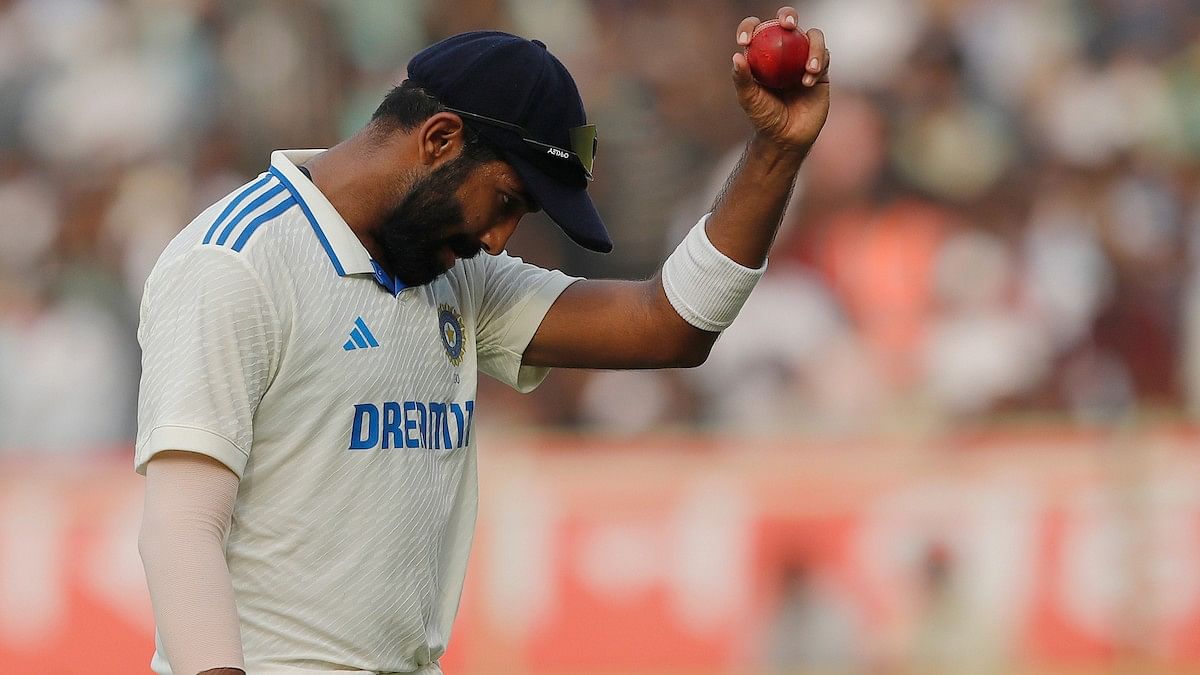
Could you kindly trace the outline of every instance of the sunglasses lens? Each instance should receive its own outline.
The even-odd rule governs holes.
[[[586,172],[591,176],[596,151],[598,144],[596,125],[591,124],[573,128],[569,131],[572,151],[578,156],[581,163]]]

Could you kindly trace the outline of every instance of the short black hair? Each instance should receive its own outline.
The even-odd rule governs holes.
[[[370,123],[383,133],[397,131],[412,131],[433,115],[446,110],[446,106],[433,94],[414,81],[407,78],[399,85],[390,90],[373,114]],[[479,136],[470,123],[464,120],[466,143],[464,147],[464,156],[478,163],[484,163],[503,159],[497,148]]]
[[[431,116],[445,109],[441,101],[414,81],[406,79],[388,93],[373,114],[371,119],[372,123],[385,125],[391,130],[397,129],[407,131],[413,130]]]

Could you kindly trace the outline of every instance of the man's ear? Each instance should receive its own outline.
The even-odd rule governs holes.
[[[417,132],[418,157],[421,163],[434,169],[460,155],[465,145],[465,130],[462,120],[458,115],[448,112],[439,112],[429,117],[420,127]]]

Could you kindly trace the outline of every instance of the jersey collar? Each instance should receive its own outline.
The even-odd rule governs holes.
[[[297,202],[312,227],[337,273],[341,276],[360,274],[369,274],[377,277],[377,270],[368,252],[345,221],[328,200],[296,166],[321,153],[323,149],[281,150],[272,152],[270,172],[283,183]]]

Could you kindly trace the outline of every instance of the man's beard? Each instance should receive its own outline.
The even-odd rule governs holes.
[[[420,286],[431,282],[448,270],[442,259],[442,249],[447,246],[459,258],[472,258],[482,250],[481,243],[462,233],[447,234],[464,225],[463,206],[455,193],[479,163],[459,157],[414,182],[407,195],[377,229],[375,234],[381,246],[382,258],[379,262],[388,272],[407,287]]]

